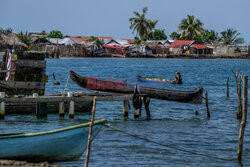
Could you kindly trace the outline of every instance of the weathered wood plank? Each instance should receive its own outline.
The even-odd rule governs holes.
[[[34,52],[28,51],[30,52],[17,52],[17,58],[18,60],[22,59],[26,59],[39,60],[44,60],[45,58],[45,54],[41,52]]]
[[[93,96],[74,97],[64,97],[60,96],[56,97],[41,96],[39,97],[34,97],[36,98],[31,97],[27,97],[17,98],[13,97],[0,99],[0,102],[5,101],[3,102],[10,103],[23,103],[28,102],[32,103],[39,102],[63,102],[61,101],[68,102],[72,101],[79,102],[83,102],[87,100],[93,100]],[[104,97],[106,96],[97,96],[97,101],[116,101],[131,100],[132,98],[132,94],[125,94],[127,95],[123,95],[115,96],[117,95],[110,96]]]
[[[14,62],[15,66],[20,67],[24,67],[39,68],[46,68],[46,61],[42,60],[18,60]]]
[[[45,89],[45,83],[43,82],[30,82],[14,81],[0,81],[0,89]]]
[[[48,82],[48,76],[45,74],[29,74],[15,73],[14,77],[14,81],[18,81],[33,82]]]
[[[44,95],[45,90],[43,89],[7,89],[1,88],[0,90],[4,92],[8,95],[32,95],[34,93],[38,93],[40,95]]]

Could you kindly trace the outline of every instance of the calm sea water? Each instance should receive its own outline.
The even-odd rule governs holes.
[[[47,59],[47,73],[49,77],[49,81],[46,87],[46,93],[58,93],[65,92],[64,90],[69,70],[73,70],[82,75],[106,79],[111,78],[118,78],[125,79],[131,83],[135,83],[137,75],[149,77],[165,78],[170,80],[174,79],[175,71],[178,70],[182,73],[183,85],[157,84],[151,84],[150,86],[174,89],[184,89],[189,90],[201,86],[208,92],[211,118],[207,120],[206,113],[206,107],[204,102],[200,105],[164,101],[151,99],[150,108],[152,116],[151,120],[147,121],[145,111],[143,107],[142,117],[138,120],[134,120],[133,115],[133,110],[130,110],[128,120],[124,121],[122,116],[123,102],[97,102],[96,119],[106,118],[111,126],[139,136],[144,137],[156,142],[203,154],[229,159],[235,159],[237,154],[238,135],[240,122],[236,120],[237,104],[237,98],[235,88],[235,81],[231,71],[238,69],[246,75],[250,76],[250,60],[232,59],[195,60],[175,59],[139,59],[105,58],[65,58],[61,59]],[[147,142],[121,133],[105,127],[101,131],[92,143],[89,166],[197,166],[240,166],[236,161],[225,161],[197,155],[184,152]],[[76,114],[74,120],[66,118],[63,120],[59,120],[57,115],[48,115],[48,119],[37,119],[35,115],[7,115],[5,121],[0,121],[0,129],[1,133],[10,132],[34,132],[54,129],[85,122],[91,118],[91,115],[85,114]],[[250,166],[250,127],[247,123],[244,140],[243,161],[243,166]],[[65,166],[84,166],[85,154],[77,161],[55,163]],[[86,91],[69,81],[68,88],[66,91]],[[230,98],[226,97],[226,77],[230,75]],[[53,86],[52,72],[55,72],[56,79],[61,82],[61,86]],[[194,115],[195,110],[200,111],[198,116]]]

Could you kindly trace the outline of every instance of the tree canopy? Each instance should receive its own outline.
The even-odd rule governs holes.
[[[181,20],[181,22],[178,27],[178,31],[181,31],[180,36],[180,38],[182,38],[186,40],[194,40],[195,36],[200,36],[202,31],[204,30],[203,25],[203,24],[199,19],[195,19],[194,15],[187,15],[187,18]]]
[[[244,39],[239,37],[240,33],[238,33],[238,31],[231,28],[221,32],[221,35],[220,39],[223,43],[224,44],[226,45],[231,44],[243,44],[245,42]]]
[[[104,40],[102,39],[97,38],[99,37],[91,36],[89,40],[88,38],[88,41],[96,41],[96,43],[103,44],[104,44]]]
[[[165,34],[164,29],[162,30],[156,29],[151,33],[149,35],[149,39],[154,40],[166,40],[167,39],[167,35]]]
[[[56,30],[52,30],[49,34],[48,37],[51,38],[62,38],[63,37],[63,33],[62,35],[61,31]]]
[[[17,38],[18,37],[20,41],[29,46],[31,41],[30,35],[29,35],[27,30],[24,34],[21,30],[21,32],[17,34]]]
[[[151,20],[146,18],[145,16],[148,10],[147,6],[146,8],[145,6],[142,11],[142,14],[139,14],[139,13],[135,11],[133,12],[136,17],[130,18],[129,20],[131,24],[130,27],[130,29],[133,29],[132,33],[134,33],[136,30],[136,36],[139,35],[141,40],[147,40],[148,37],[151,32],[152,34],[152,32],[156,25],[158,21],[159,20]]]

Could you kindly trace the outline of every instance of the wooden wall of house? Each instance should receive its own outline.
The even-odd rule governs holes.
[[[68,57],[88,57],[93,56],[93,51],[92,51],[88,48],[83,45],[61,45],[43,44],[32,44],[29,49],[32,50],[40,51],[44,51],[45,53],[46,58],[51,58]]]
[[[11,66],[8,79],[4,76],[2,81],[0,81],[0,88],[2,92],[6,92],[6,94],[11,95],[30,95],[34,93],[38,93],[40,95],[44,95],[45,89],[45,85],[48,80],[48,76],[46,74],[46,66],[45,55],[44,53],[32,52],[26,52],[18,51],[20,52],[16,52],[16,55],[12,54],[11,65]],[[3,69],[1,70],[6,70],[7,62],[7,56],[4,56],[3,59],[3,66],[2,64]]]
[[[250,57],[250,46],[245,46],[229,45],[208,45],[208,46],[213,48],[213,53],[218,56],[223,55],[231,56],[244,55],[249,55]]]

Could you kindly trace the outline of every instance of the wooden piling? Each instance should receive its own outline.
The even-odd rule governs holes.
[[[74,118],[74,101],[73,100],[69,102],[69,118]],[[73,95],[73,93],[72,92],[68,92],[68,97],[72,97]]]
[[[198,110],[195,110],[195,114],[196,116],[200,114],[199,113]]]
[[[134,111],[134,118],[139,118],[140,116],[140,108],[136,109]]]
[[[241,81],[242,77],[240,72],[239,75],[240,73],[239,80],[239,84],[237,92],[238,98],[238,106],[237,119],[241,119],[242,117],[242,96],[241,85]]]
[[[144,97],[143,100],[144,105],[146,112],[148,120],[149,119],[151,115],[150,112],[149,108],[150,98],[148,97]]]
[[[92,135],[92,130],[94,122],[95,115],[96,105],[96,95],[93,100],[93,104],[92,113],[91,121],[89,131],[88,142],[86,154],[85,165],[85,167],[88,167],[88,165],[90,154],[91,141]]]
[[[123,117],[126,118],[128,117],[129,105],[129,101],[128,100],[124,100],[123,103]]]
[[[36,116],[39,117],[47,117],[47,103],[46,102],[42,102],[40,103],[36,103]],[[38,93],[33,93],[33,97],[32,95],[33,98],[38,98],[39,94],[38,96]]]
[[[139,118],[141,116],[142,102],[143,100],[140,96],[139,99],[139,108],[134,110],[134,118]]]
[[[247,104],[248,96],[247,98],[248,94],[248,76],[244,76],[243,81],[243,111],[242,118],[240,126],[239,139],[237,155],[237,160],[241,163],[242,158],[243,144],[244,135],[245,129],[247,118]]]
[[[206,91],[205,96],[205,98],[207,111],[207,117],[210,118],[210,114],[208,100],[208,93]]]
[[[229,97],[229,75],[227,78],[226,86],[227,84],[227,97]]]
[[[64,118],[65,114],[64,101],[63,101],[59,103],[59,116],[60,118]]]
[[[0,105],[0,120],[4,120],[5,112],[5,103],[3,100]],[[0,98],[4,98],[5,96],[5,92],[0,92]]]

